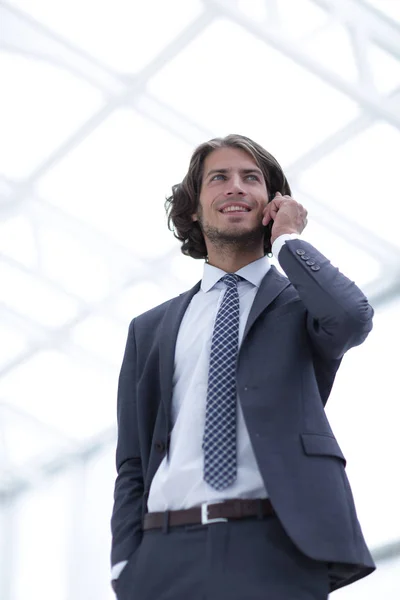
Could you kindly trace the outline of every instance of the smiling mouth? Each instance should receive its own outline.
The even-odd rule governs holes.
[[[228,214],[247,213],[251,211],[251,210],[252,209],[240,206],[231,206],[218,211],[224,214]]]

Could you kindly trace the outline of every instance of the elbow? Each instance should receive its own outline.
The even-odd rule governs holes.
[[[373,325],[373,316],[374,312],[371,306],[370,306],[366,300],[365,306],[359,308],[359,310],[355,310],[348,314],[346,316],[341,326],[342,332],[341,338],[343,339],[342,355],[348,350],[363,343],[372,329]]]
[[[372,329],[373,325],[373,320],[374,310],[365,298],[363,302],[356,306],[352,312],[347,315],[347,327],[352,333],[354,337],[359,337],[361,341],[358,343],[361,343],[365,339]]]

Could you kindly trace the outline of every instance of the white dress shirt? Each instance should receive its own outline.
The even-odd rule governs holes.
[[[202,442],[205,420],[209,359],[214,322],[226,288],[220,280],[226,272],[205,262],[200,290],[194,295],[183,317],[179,330],[176,345],[173,378],[173,391],[171,409],[172,428],[170,440],[169,457],[165,456],[153,478],[148,497],[148,512],[187,509],[205,502],[220,502],[232,498],[266,498],[268,494],[258,468],[240,404],[237,398],[237,478],[227,489],[217,491],[203,480],[203,459]],[[245,327],[254,299],[262,280],[270,268],[268,257],[263,257],[236,271],[243,279],[238,282],[238,290],[240,307],[239,330],[239,348],[241,343]],[[300,236],[286,233],[275,240],[272,250],[276,257],[287,239],[293,239]],[[112,568],[112,578],[116,579],[127,562],[123,560]]]
[[[164,457],[151,483],[148,500],[148,512],[184,509],[199,505],[204,502],[220,502],[232,498],[253,498],[266,497],[266,491],[258,469],[239,401],[237,400],[237,478],[228,488],[218,491],[203,480],[203,459],[202,442],[205,420],[209,361],[214,323],[227,286],[219,280],[227,273],[205,262],[200,290],[193,297],[184,315],[179,330],[176,345],[173,379],[172,412],[172,428],[170,441],[169,458]],[[268,259],[263,257],[236,271],[244,280],[238,282],[240,312],[239,323],[239,348],[254,298],[262,280],[270,267]]]

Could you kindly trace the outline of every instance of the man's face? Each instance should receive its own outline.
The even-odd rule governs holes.
[[[240,149],[227,147],[212,151],[205,160],[198,212],[193,218],[198,221],[202,229],[206,241],[219,246],[232,245],[245,246],[263,243],[264,229],[262,225],[263,212],[268,202],[268,193],[263,174],[250,154]]]

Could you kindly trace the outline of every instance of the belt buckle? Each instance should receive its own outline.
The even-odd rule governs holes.
[[[211,523],[220,522],[226,522],[229,520],[226,518],[218,518],[210,519],[208,516],[208,507],[210,503],[206,502],[205,502],[201,504],[201,522],[203,525]]]

